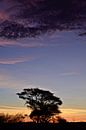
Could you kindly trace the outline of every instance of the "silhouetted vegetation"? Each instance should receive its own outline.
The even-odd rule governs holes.
[[[28,105],[26,106],[32,110],[30,116],[30,117],[33,121],[38,123],[43,122],[49,122],[51,118],[55,115],[60,113],[59,106],[60,105],[62,104],[62,101],[60,100],[61,99],[53,95],[53,93],[51,93],[51,92],[36,88],[32,88],[30,89],[24,89],[23,92],[19,93],[16,94],[20,97],[18,98],[20,98],[25,100],[25,104]]]
[[[0,124],[7,123],[12,123],[23,122],[24,116],[21,114],[12,115],[1,113],[0,116]]]
[[[57,122],[62,124],[67,123],[67,120],[66,119],[59,116],[57,121],[59,121]]]
[[[1,112],[0,117],[0,130],[8,129],[9,130],[14,130],[16,129],[21,130],[19,129],[24,130],[39,130],[41,129],[46,130],[44,129],[48,130],[47,129],[51,130],[49,129],[58,130],[56,129],[61,130],[74,130],[72,129],[79,130],[85,130],[86,128],[86,122],[67,122],[64,118],[58,117],[60,116],[55,117],[55,121],[56,119],[57,121],[50,123],[49,122],[45,123],[41,123],[27,122],[23,122],[24,116],[23,116],[20,114],[13,115],[3,114]]]

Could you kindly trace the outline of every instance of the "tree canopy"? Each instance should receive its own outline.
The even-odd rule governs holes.
[[[16,94],[20,97],[18,98],[20,98],[24,100],[25,100],[25,105],[26,103],[27,107],[32,109],[31,113],[30,114],[30,118],[34,121],[38,123],[43,122],[49,122],[50,118],[55,115],[60,113],[59,106],[60,104],[61,106],[62,102],[59,97],[54,96],[54,94],[49,91],[44,90],[36,88],[29,88],[27,89],[23,89],[23,91],[19,93]]]

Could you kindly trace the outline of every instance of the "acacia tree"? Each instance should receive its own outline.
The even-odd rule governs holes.
[[[23,89],[23,91],[19,93],[16,94],[20,97],[19,98],[26,100],[25,101],[25,105],[26,103],[27,107],[32,109],[32,110],[29,116],[30,116],[30,118],[34,121],[38,123],[43,122],[49,122],[50,118],[55,115],[60,113],[59,106],[60,104],[61,106],[62,102],[59,97],[54,96],[54,94],[48,91],[42,90],[43,89],[33,88],[29,89],[29,88],[27,89]]]

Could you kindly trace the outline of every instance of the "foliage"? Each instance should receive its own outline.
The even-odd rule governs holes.
[[[32,88],[30,89],[23,89],[23,92],[19,93],[16,94],[20,97],[19,98],[26,100],[25,101],[25,105],[26,103],[27,107],[32,109],[32,111],[30,115],[30,117],[33,121],[38,123],[43,122],[49,122],[50,118],[56,114],[59,114],[60,112],[59,108],[58,106],[62,104],[62,102],[59,97],[54,96],[54,94],[48,91],[47,91],[40,89],[36,88]]]
[[[0,124],[5,123],[11,123],[22,122],[24,118],[24,116],[20,114],[12,115],[1,113],[0,114]]]
[[[59,116],[58,119],[58,123],[63,124],[67,122],[67,120]]]

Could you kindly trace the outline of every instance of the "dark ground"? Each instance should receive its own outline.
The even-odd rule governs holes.
[[[6,129],[11,130],[28,130],[26,129],[31,130],[51,130],[49,129],[56,130],[80,130],[78,129],[82,130],[86,130],[86,122],[73,122],[67,123],[69,122],[65,123],[61,123],[57,124],[51,123],[38,123],[40,124],[34,123],[15,123],[11,124],[13,123],[1,124],[0,126],[0,130],[5,130],[3,129],[8,130]]]

